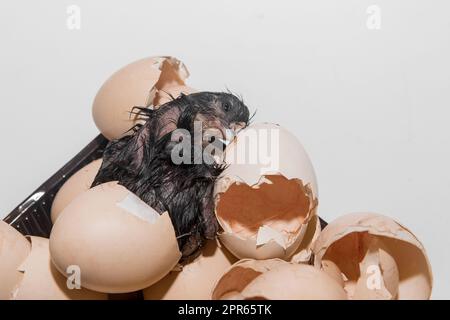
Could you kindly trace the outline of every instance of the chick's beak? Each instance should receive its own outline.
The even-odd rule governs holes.
[[[234,122],[230,124],[228,129],[225,130],[224,138],[218,140],[220,141],[226,146],[233,141],[233,140],[240,130],[241,130],[246,127],[247,124],[244,122]]]

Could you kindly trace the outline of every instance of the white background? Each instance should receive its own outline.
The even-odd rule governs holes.
[[[417,0],[288,1],[141,1],[1,1],[0,10],[0,192],[0,218],[7,214],[30,193],[98,134],[91,117],[91,104],[98,88],[113,71],[130,62],[149,55],[173,55],[183,60],[191,71],[190,86],[204,90],[222,90],[227,87],[242,94],[252,110],[258,109],[256,120],[280,123],[296,134],[309,152],[317,173],[320,190],[320,214],[329,221],[341,214],[354,211],[373,211],[392,216],[413,230],[428,250],[435,277],[434,298],[450,298],[450,169],[450,129],[448,125],[450,113],[450,2]],[[81,30],[68,30],[66,7],[73,3],[81,8]],[[381,10],[381,30],[371,30],[366,26],[368,5],[378,5]]]

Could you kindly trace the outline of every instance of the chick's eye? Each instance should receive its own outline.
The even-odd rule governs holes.
[[[230,107],[229,104],[225,103],[223,107],[226,112],[229,111]]]

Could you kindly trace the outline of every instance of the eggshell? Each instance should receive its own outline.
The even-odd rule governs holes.
[[[322,259],[332,260],[340,269],[345,277],[345,287],[351,297],[358,299],[430,299],[432,287],[432,271],[424,247],[412,232],[389,217],[373,213],[354,213],[342,216],[330,223],[321,233],[313,247],[315,258],[315,265],[320,267]],[[369,275],[376,279],[369,271],[371,266],[378,266],[382,278],[378,287],[368,288]]]
[[[227,178],[223,181],[225,190],[232,183],[236,181],[241,181],[251,186],[259,184],[262,175],[276,175],[280,174],[289,179],[301,179],[304,185],[309,185],[314,195],[318,197],[318,189],[315,172],[310,159],[304,148],[300,142],[294,135],[284,128],[279,125],[271,123],[255,123],[240,131],[233,142],[228,145],[224,154],[224,161],[228,166],[222,176]],[[216,191],[224,191],[220,189]]]
[[[230,267],[215,284],[212,293],[212,299],[216,300],[223,299],[237,299],[242,298],[241,291],[256,278],[262,274],[279,266],[287,264],[287,262],[280,259],[257,260],[249,259],[244,259],[237,262]]]
[[[234,291],[230,292],[228,292],[223,295],[220,299],[221,300],[242,300],[246,299],[238,292]]]
[[[301,242],[299,246],[295,252],[292,256],[289,261],[295,263],[312,264],[313,260],[313,256],[312,247],[314,243],[320,234],[321,228],[319,217],[315,214],[310,220],[307,225],[305,233]]]
[[[338,283],[343,287],[344,287],[344,281],[343,276],[339,268],[333,261],[329,260],[322,260],[321,265],[322,263],[321,269],[330,276]]]
[[[306,233],[309,221],[316,219],[316,212],[317,202],[308,186],[303,186],[300,181],[288,180],[281,176],[266,176],[266,180],[277,181],[277,183],[263,183],[257,189],[268,192],[265,194],[279,195],[278,199],[268,200],[262,192],[247,191],[253,187],[236,188],[232,185],[216,204],[216,217],[224,231],[218,235],[221,242],[238,258],[246,258],[263,259],[278,258],[289,259],[299,247]],[[296,185],[295,190],[288,192],[290,187],[282,188],[287,184]],[[292,194],[296,197],[295,202],[287,200]]]
[[[383,275],[384,283],[391,296],[392,297],[396,297],[398,293],[399,284],[400,276],[397,264],[394,257],[383,247],[379,247],[379,263],[382,274]]]
[[[123,293],[135,291],[148,287],[163,278],[177,263],[181,256],[173,227],[169,216],[166,212],[161,215],[142,201],[138,197],[116,182],[110,182],[95,187],[81,194],[64,209],[54,226],[50,238],[50,249],[52,260],[58,270],[64,274],[67,267],[71,265],[79,266],[81,270],[81,285],[92,290],[110,293]]]
[[[202,250],[201,255],[191,262],[183,266],[181,271],[173,270],[164,278],[155,284],[143,291],[145,300],[207,300],[211,299],[211,294],[214,284],[220,277],[236,260],[225,248],[218,246],[217,241],[209,240]]]
[[[165,88],[158,90],[154,99],[154,105],[159,106],[171,101],[175,98],[179,97],[182,94],[188,95],[189,94],[196,92],[196,90],[192,88],[185,85],[181,85],[181,86],[176,85],[174,86],[169,86]]]
[[[14,228],[6,223],[0,220],[0,300],[5,300],[13,298],[14,290],[23,278],[23,273],[17,270],[20,264],[24,261],[31,251],[31,246],[28,240]]]
[[[259,123],[243,129],[227,147],[224,156],[224,162],[227,166],[215,184],[215,214],[223,231],[219,235],[220,240],[236,257],[261,259],[278,258],[289,259],[299,247],[306,233],[309,221],[316,220],[317,198],[317,185],[314,171],[311,163],[302,145],[292,134],[278,125],[266,123]]]
[[[17,286],[14,297],[15,300],[107,300],[107,295],[102,293],[91,291],[83,288],[77,289],[69,289],[66,278],[57,271],[51,263],[49,251],[49,240],[45,238],[30,236],[31,246],[31,252],[18,269],[23,275],[23,279]]]
[[[116,72],[102,85],[95,98],[93,104],[93,118],[98,128],[106,138],[111,140],[119,138],[127,134],[132,127],[139,122],[139,117],[131,113],[134,106],[143,107],[150,107],[159,105],[154,100],[160,90],[168,91],[171,86],[180,87],[185,85],[184,81],[190,75],[183,63],[175,58],[171,57],[160,57],[145,58],[134,62],[122,68]]]
[[[399,273],[397,265],[394,258],[389,253],[385,251],[384,246],[379,238],[371,237],[363,244],[367,246],[367,250],[362,260],[359,265],[360,275],[356,282],[352,292],[351,298],[357,300],[368,300],[393,299],[398,295],[399,279]]]
[[[326,273],[309,265],[287,263],[262,274],[249,283],[240,294],[246,299],[286,300],[347,300],[346,293],[340,284]]]
[[[136,300],[141,300],[143,299],[143,295],[141,290],[133,292],[126,293],[112,294],[108,294],[108,300],[125,300],[129,301]]]
[[[56,195],[52,204],[51,211],[51,219],[53,223],[54,223],[59,215],[66,206],[77,196],[90,188],[100,168],[102,163],[102,159],[98,159],[85,166],[74,174],[65,182]]]

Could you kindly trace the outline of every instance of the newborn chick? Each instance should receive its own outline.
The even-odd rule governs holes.
[[[161,214],[168,211],[176,232],[178,243],[184,259],[195,257],[206,239],[214,239],[218,230],[218,224],[214,214],[213,186],[216,179],[225,168],[214,161],[195,161],[196,157],[203,156],[204,144],[210,142],[217,143],[228,136],[227,131],[237,132],[249,123],[249,110],[239,98],[229,93],[200,92],[187,95],[182,95],[157,109],[137,108],[145,122],[134,127],[133,134],[110,142],[104,151],[103,162],[92,187],[109,181],[117,181]],[[179,152],[177,145],[189,136],[192,137],[190,144],[191,151],[188,160],[178,164],[173,161],[175,155],[181,157],[186,150]],[[193,139],[197,129],[200,122],[203,133],[213,133],[214,138],[202,139],[200,147],[195,145]],[[180,137],[178,129],[184,129]]]

